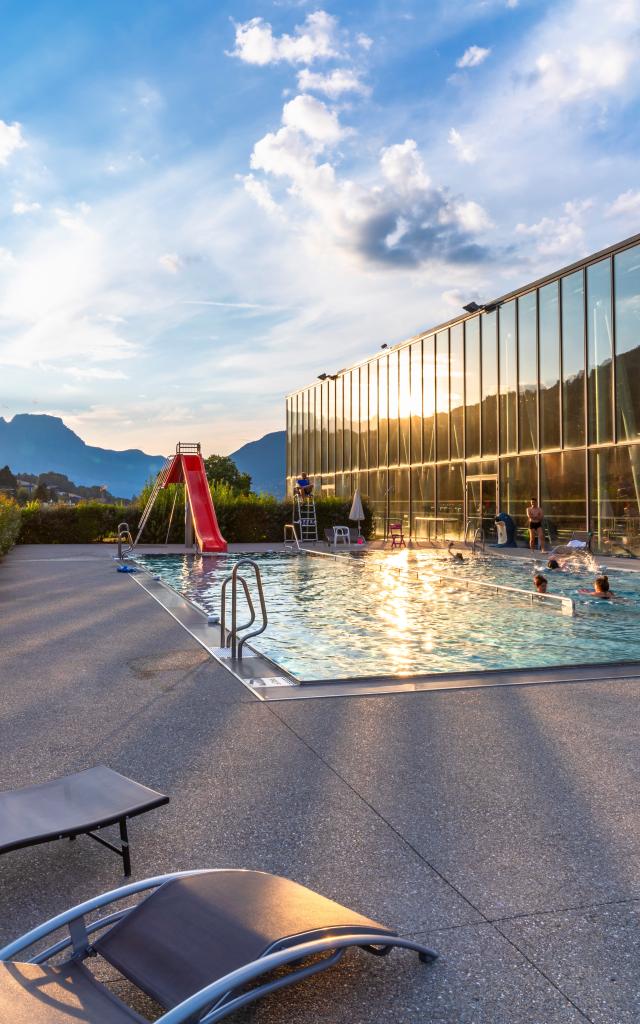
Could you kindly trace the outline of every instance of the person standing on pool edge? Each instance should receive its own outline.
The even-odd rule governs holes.
[[[544,544],[543,521],[544,515],[542,507],[537,504],[536,499],[531,498],[530,503],[526,510],[530,535],[529,547],[532,551],[536,551],[536,541],[538,541],[542,552],[545,550]]]

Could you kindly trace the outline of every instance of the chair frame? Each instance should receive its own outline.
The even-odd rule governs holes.
[[[261,957],[223,976],[187,998],[157,1019],[155,1024],[214,1024],[237,1009],[266,995],[324,970],[338,962],[349,948],[357,946],[374,955],[385,956],[395,947],[416,951],[422,963],[432,963],[439,955],[428,947],[390,932],[343,931],[340,935],[330,929],[318,929],[273,943]],[[120,909],[87,924],[85,916],[130,896],[152,890],[174,879],[211,873],[211,870],[192,870],[152,877],[120,887],[86,901],[52,918],[0,949],[0,961],[9,961],[62,927],[68,927],[69,936],[53,944],[26,962],[41,965],[71,946],[70,960],[81,961],[94,954],[89,939],[92,934],[114,924],[136,908],[137,904]],[[298,966],[284,976],[269,980],[245,992],[239,991],[247,984],[283,966],[299,964],[303,960],[324,953],[330,954],[305,966]]]

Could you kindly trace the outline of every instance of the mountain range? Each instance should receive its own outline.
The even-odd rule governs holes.
[[[139,449],[117,451],[88,445],[58,417],[41,414],[17,414],[9,422],[0,417],[0,466],[7,464],[16,473],[40,474],[52,471],[66,474],[69,478],[84,486],[105,485],[110,492],[128,498],[139,492],[145,484],[157,474],[164,461],[164,456],[147,454]],[[285,461],[285,431],[269,433],[259,440],[246,444],[230,455],[242,472],[249,472],[252,477],[252,490],[265,491],[281,498],[284,493]]]

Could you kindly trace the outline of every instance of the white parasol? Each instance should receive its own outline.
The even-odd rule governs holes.
[[[360,495],[359,488],[356,488],[354,494],[351,508],[349,514],[349,519],[358,522],[358,534],[360,535],[361,528],[360,523],[365,519],[365,515]]]

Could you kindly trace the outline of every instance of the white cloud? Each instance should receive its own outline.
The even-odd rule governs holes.
[[[14,152],[26,146],[26,142],[23,137],[22,132],[22,126],[17,122],[9,124],[0,119],[0,166],[6,166],[10,158]]]
[[[478,233],[494,226],[488,215],[482,206],[476,202],[471,200],[454,202],[453,208],[458,222],[463,228],[472,233]]]
[[[427,190],[431,183],[429,177],[426,173],[422,159],[418,151],[416,141],[408,138],[404,143],[383,148],[380,161],[381,171],[386,180],[401,194],[408,194]]]
[[[609,216],[634,216],[636,217],[640,215],[640,190],[635,191],[630,189],[622,193],[608,206],[606,211]]]
[[[78,367],[72,366],[64,369],[63,372],[77,380],[124,380],[128,379],[126,374],[119,370],[111,370],[100,367]]]
[[[472,45],[464,53],[456,62],[456,66],[460,68],[466,68],[479,66],[490,55],[491,49]]]
[[[339,141],[345,133],[341,127],[336,113],[328,108],[323,102],[311,96],[304,94],[296,97],[284,106],[282,114],[282,121],[285,126],[302,132],[311,139],[323,144],[330,144]]]
[[[624,42],[600,40],[590,44],[575,44],[569,51],[559,50],[541,53],[535,63],[540,89],[549,100],[558,104],[598,97],[604,92],[614,89],[623,83],[626,78],[634,60],[634,50]]]
[[[370,50],[373,45],[373,40],[368,36],[364,33],[359,33],[356,38],[356,41],[359,46],[366,51]]]
[[[313,72],[305,68],[298,73],[298,86],[301,91],[311,91],[322,92],[333,100],[345,93],[350,92],[365,96],[369,95],[371,90],[362,82],[356,72],[347,68],[337,68],[327,74]]]
[[[257,204],[268,213],[272,215],[280,215],[280,210],[277,204],[274,200],[266,183],[257,179],[252,173],[248,175],[237,175],[237,180],[242,181],[245,190]]]
[[[581,252],[585,244],[584,215],[593,205],[593,201],[589,199],[581,201],[569,201],[564,204],[564,213],[556,218],[544,217],[536,223],[529,225],[522,223],[516,225],[516,234],[532,238],[535,242],[537,253],[543,256],[560,256]]]
[[[448,142],[453,147],[457,157],[462,163],[474,163],[477,159],[477,155],[475,147],[464,139],[460,132],[454,128],[451,128],[448,135]]]
[[[15,259],[12,252],[8,249],[4,247],[0,247],[0,270],[8,268],[15,264]]]
[[[506,0],[506,4],[507,8],[514,9],[518,6],[519,0]]]
[[[177,253],[165,253],[158,258],[158,264],[166,271],[171,274],[176,275],[183,266],[182,261]]]
[[[335,57],[338,53],[336,41],[336,19],[324,11],[320,10],[308,15],[303,25],[295,28],[293,35],[274,36],[272,26],[259,17],[235,25],[235,48],[230,54],[247,63],[262,66],[283,61],[294,64],[310,64],[315,60]]]
[[[36,212],[42,208],[39,202],[27,202],[23,200],[15,200],[12,206],[12,211],[16,216],[24,215],[29,213]]]

